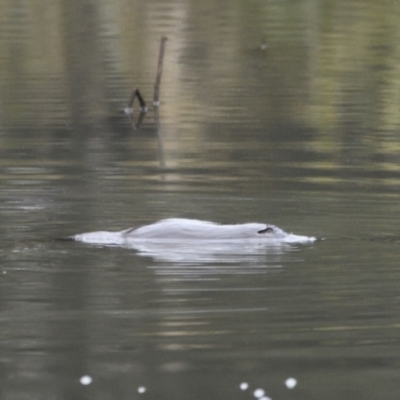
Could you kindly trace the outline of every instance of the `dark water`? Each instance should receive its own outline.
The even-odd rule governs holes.
[[[399,125],[399,67],[400,3],[353,1],[196,1],[71,1],[5,2],[1,3],[0,60],[0,392],[3,399],[253,399],[397,399],[400,391],[400,336]],[[152,222],[167,217],[187,217],[228,223],[253,221],[272,223],[288,231],[321,239],[313,244],[269,249],[159,249],[149,256],[133,250],[54,240],[77,233],[98,230],[117,230]],[[150,108],[136,131],[122,111],[134,86],[140,89]],[[158,118],[151,103],[161,34],[168,36]],[[290,390],[285,383],[290,377],[298,384]],[[135,102],[134,121],[139,122],[138,106]],[[83,376],[91,376],[92,382],[85,386]]]

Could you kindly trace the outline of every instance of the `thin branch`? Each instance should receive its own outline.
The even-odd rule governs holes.
[[[146,112],[147,110],[146,104],[139,90],[140,89],[134,88],[132,91],[130,98],[127,105],[126,112],[127,114],[128,112],[132,113],[133,109],[133,103],[135,98],[137,97],[140,105],[141,109],[142,112]]]
[[[155,83],[154,88],[154,99],[153,104],[156,106],[160,105],[159,104],[159,96],[161,79],[163,67],[163,63],[165,48],[165,46],[167,39],[166,35],[161,37],[158,63],[157,74]]]

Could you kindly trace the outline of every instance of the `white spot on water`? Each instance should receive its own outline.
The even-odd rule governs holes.
[[[88,385],[92,383],[92,377],[89,376],[89,375],[85,375],[80,378],[80,383],[83,385]]]
[[[288,378],[285,382],[285,384],[288,389],[292,389],[297,385],[297,381],[296,379],[291,377],[292,378]]]
[[[273,400],[271,398],[267,396],[264,396],[259,399],[260,400]]]
[[[265,391],[263,389],[259,388],[260,389],[256,389],[253,394],[254,396],[255,397],[259,399],[263,397],[265,395]]]
[[[249,384],[246,382],[244,382],[240,384],[240,389],[243,390],[243,391],[248,389],[249,388]]]
[[[138,386],[138,393],[141,393],[142,394],[146,392],[146,388],[144,386],[140,386],[139,388]]]

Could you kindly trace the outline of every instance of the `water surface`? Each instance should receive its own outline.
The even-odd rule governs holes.
[[[272,399],[398,399],[400,305],[398,261],[400,257],[398,132],[399,128],[399,5],[394,2],[330,1],[323,4],[313,1],[271,1],[195,2],[189,1],[129,1],[1,3],[0,62],[0,244],[0,387],[4,399],[128,399],[145,397],[151,399],[249,399],[259,387]],[[222,253],[213,248],[150,251],[86,245],[58,239],[82,232],[123,229],[170,217],[196,218],[224,223],[269,222],[289,232],[320,238],[316,243],[271,249],[231,249]],[[133,87],[139,87],[150,108],[137,130],[123,112]],[[168,36],[158,116],[151,104],[160,36]],[[284,384],[290,376],[298,381],[292,390]],[[138,126],[139,110],[136,102],[133,119]],[[93,380],[84,386],[80,380],[86,374]],[[244,381],[250,385],[246,391],[239,388]]]

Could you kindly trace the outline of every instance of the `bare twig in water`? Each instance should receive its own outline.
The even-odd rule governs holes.
[[[154,99],[153,103],[155,107],[159,105],[159,95],[161,79],[163,66],[163,62],[165,49],[165,44],[167,40],[167,36],[162,36],[161,38],[159,54],[157,73],[156,79],[154,87]]]
[[[134,108],[132,108],[134,100],[137,96],[141,109],[141,112],[146,112],[147,110],[146,104],[139,90],[140,89],[134,88],[131,94],[129,101],[127,105],[126,113],[130,112],[131,114],[133,109]]]
[[[141,109],[141,111],[147,111],[146,103],[145,102],[139,90],[137,88],[136,93]]]
[[[147,108],[144,100],[140,93],[140,91],[136,88],[134,88],[132,92],[126,108],[124,110],[125,113],[128,117],[132,125],[133,130],[137,130],[141,124],[144,118],[145,113],[147,112]],[[137,96],[141,109],[140,107],[140,113],[139,118],[137,124],[135,124],[133,117],[133,104],[134,100]]]
[[[124,110],[125,114],[127,115],[131,123],[134,130],[138,129],[142,122],[144,118],[145,113],[147,112],[147,108],[144,100],[140,93],[140,91],[136,88],[135,87],[132,91],[131,95],[126,108]],[[136,125],[133,119],[133,104],[134,100],[137,96],[141,108],[140,109],[140,113],[139,118],[137,123]]]

